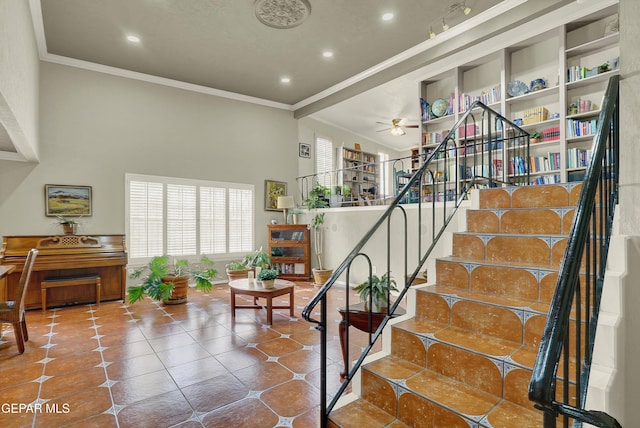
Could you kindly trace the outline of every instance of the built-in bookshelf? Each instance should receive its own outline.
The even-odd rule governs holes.
[[[525,171],[530,173],[532,184],[574,181],[583,177],[590,146],[596,129],[603,96],[609,78],[619,72],[619,36],[617,32],[617,5],[604,7],[591,15],[534,36],[526,40],[447,70],[439,69],[437,74],[420,82],[420,100],[422,137],[419,146],[410,152],[415,159],[424,160],[434,149],[475,100],[479,100],[512,121],[531,134],[540,134],[540,139],[530,145],[529,159],[516,159],[508,157],[510,166],[486,165],[477,168],[502,171],[504,181]],[[482,123],[476,123],[474,128],[461,129],[455,142],[459,155],[470,154],[472,149],[466,146],[465,136],[481,133]],[[465,176],[439,161],[440,176],[447,179],[462,180]],[[510,82],[524,82],[527,90],[515,91]],[[432,107],[437,99],[440,106],[445,100],[448,109],[434,111]],[[508,130],[493,129],[496,134]],[[420,165],[412,162],[412,170]],[[536,85],[541,78],[543,85]]]
[[[343,147],[338,148],[338,164],[342,170],[341,175],[341,186],[349,186],[351,196],[355,200],[362,198],[374,198],[379,192],[379,168],[378,155],[360,150]]]

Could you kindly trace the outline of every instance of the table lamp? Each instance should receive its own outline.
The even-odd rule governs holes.
[[[288,211],[290,208],[294,208],[295,205],[293,196],[278,196],[277,201],[277,207],[278,209],[282,209],[284,214],[284,224],[285,224],[289,223],[287,221]]]

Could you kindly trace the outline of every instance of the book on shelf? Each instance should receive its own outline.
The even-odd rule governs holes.
[[[554,127],[550,127],[543,129],[542,133],[542,137],[543,141],[554,141],[559,139],[560,137],[560,128],[561,127],[558,126]]]
[[[568,119],[567,122],[567,137],[573,137],[591,135],[595,134],[597,130],[597,118],[584,120]]]

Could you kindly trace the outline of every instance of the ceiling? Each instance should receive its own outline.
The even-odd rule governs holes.
[[[505,4],[522,4],[527,0],[468,0],[463,3],[472,9],[468,16],[462,13],[463,0],[308,0],[312,9],[306,20],[293,28],[275,29],[259,21],[253,8],[257,1],[289,5],[300,0],[30,0],[40,59],[177,86],[186,85],[191,89],[297,111],[332,95],[420,51],[424,51],[424,46],[455,35],[455,24],[476,20]],[[385,126],[376,125],[376,121],[389,122],[399,116],[415,124],[419,118],[417,80],[397,78],[337,104],[310,112],[312,116],[397,150],[418,145],[419,131],[411,128],[404,137],[394,137],[386,132],[375,132]],[[387,22],[380,19],[385,12],[393,12],[395,17]],[[127,42],[128,34],[140,37],[140,43]],[[445,33],[442,29],[443,17],[452,28]],[[332,50],[333,56],[327,59],[322,55],[325,50]],[[439,35],[429,41],[430,28]],[[280,83],[283,76],[290,77],[290,83]]]

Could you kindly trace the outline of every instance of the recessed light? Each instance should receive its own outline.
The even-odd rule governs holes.
[[[390,12],[388,12],[382,15],[382,20],[384,21],[388,21],[393,19],[394,18],[394,14]]]
[[[134,43],[138,43],[140,42],[140,38],[137,36],[133,35],[129,35],[126,37],[128,41]]]
[[[284,84],[290,83],[291,79],[288,77],[283,77],[280,79],[281,83],[286,83]]]
[[[325,52],[324,50],[322,54],[324,58],[332,58],[334,55],[333,51],[327,50]]]

